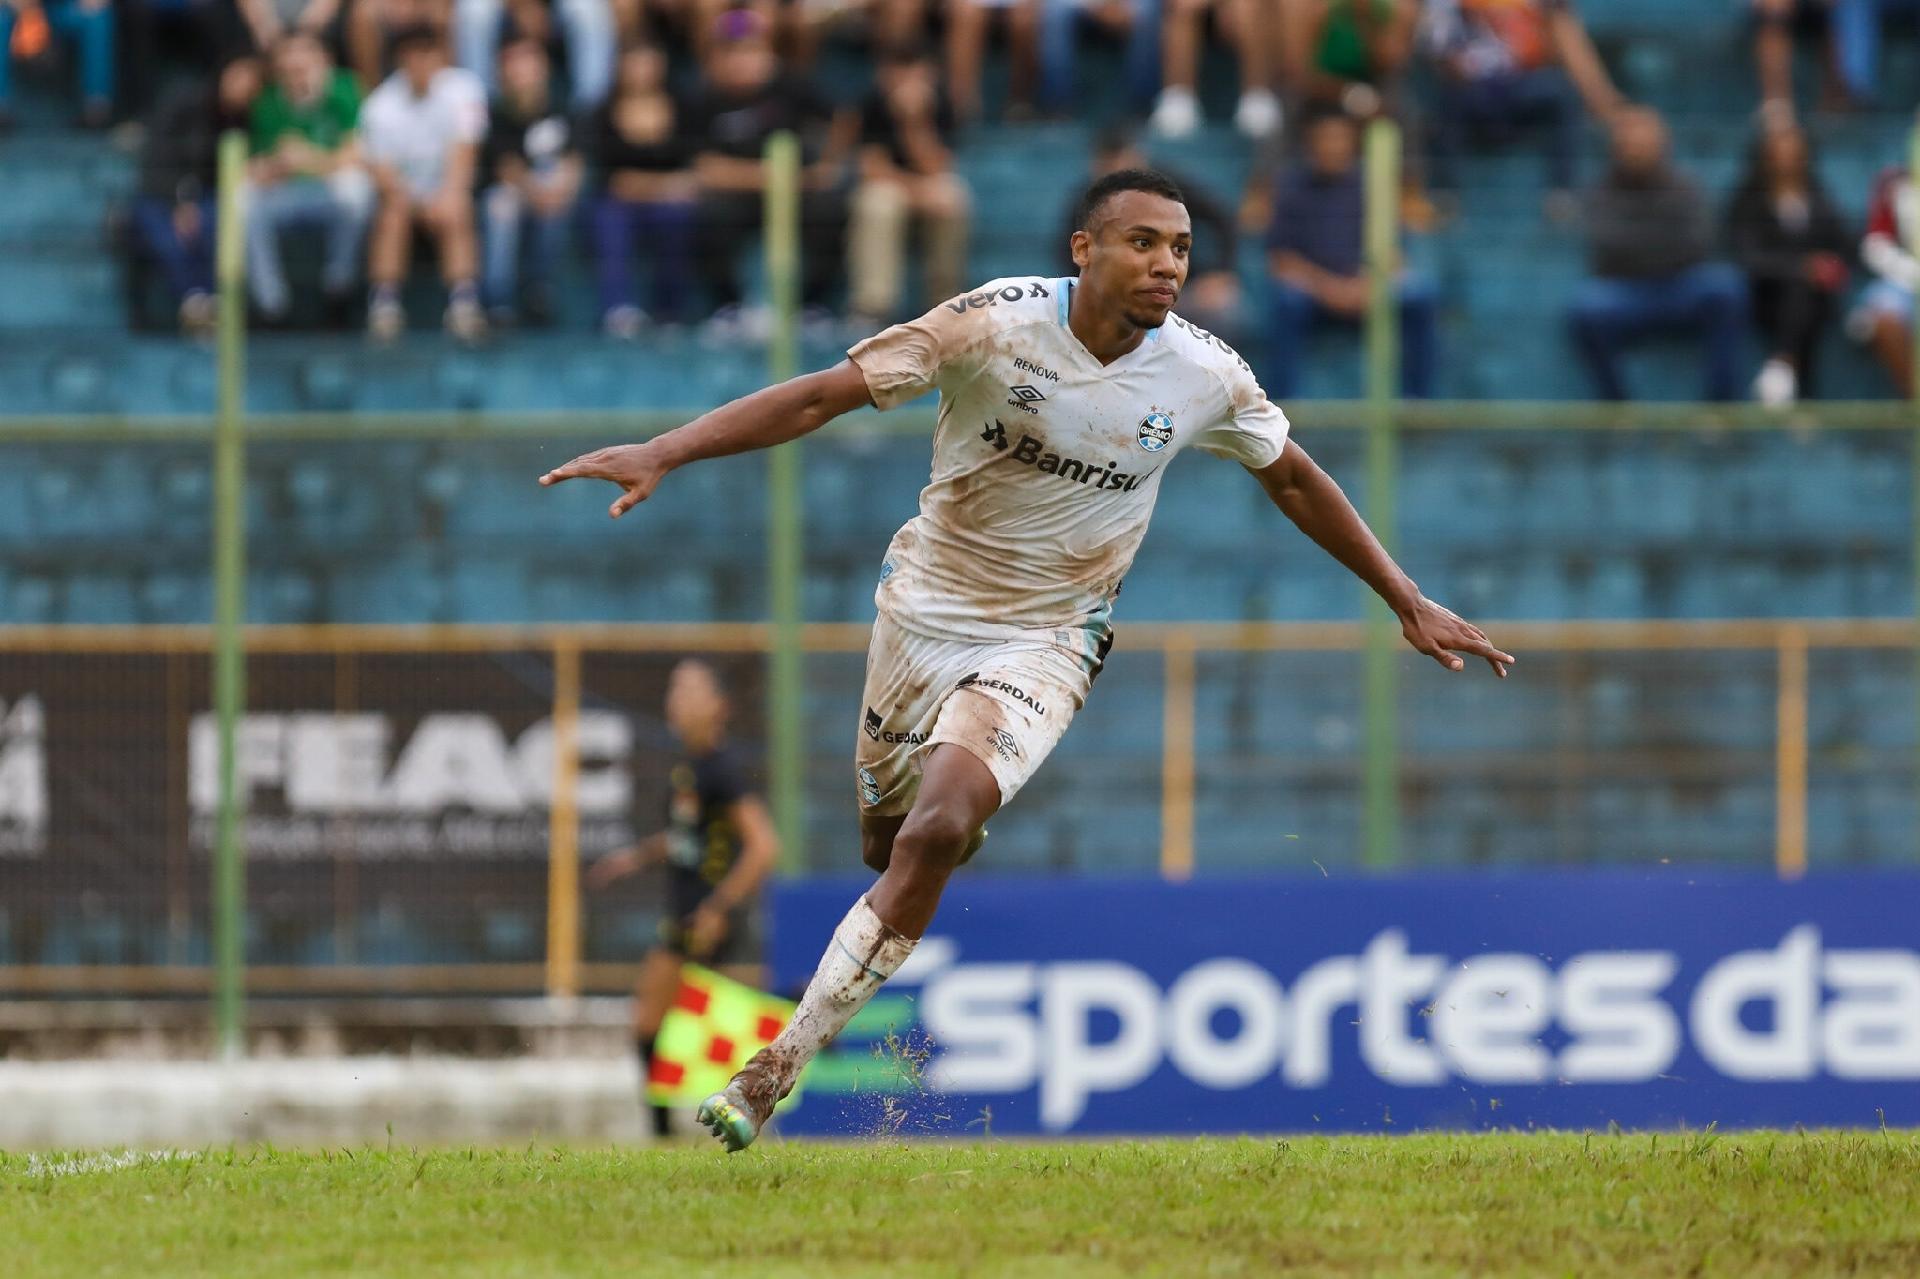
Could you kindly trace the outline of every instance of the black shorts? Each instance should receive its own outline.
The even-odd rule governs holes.
[[[729,911],[727,932],[713,951],[705,955],[691,954],[686,933],[686,921],[693,908],[661,917],[659,928],[659,946],[680,958],[712,967],[756,965],[762,963],[762,944],[757,910],[752,902]]]

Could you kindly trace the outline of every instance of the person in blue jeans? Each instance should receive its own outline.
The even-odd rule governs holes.
[[[194,84],[178,92],[161,105],[149,125],[130,219],[139,250],[159,266],[184,331],[203,334],[211,331],[215,315],[213,288],[214,217],[218,140],[226,130],[247,128],[251,109],[263,86],[264,68],[257,57],[243,56],[227,62],[213,85]]]
[[[1874,106],[1878,95],[1882,24],[1889,15],[1904,15],[1910,20],[1920,13],[1920,0],[1751,0],[1754,16],[1754,54],[1763,100],[1789,117],[1793,114],[1794,31],[1809,17],[1824,18],[1831,54],[1831,70],[1837,73],[1837,82],[1830,82],[1822,96],[1829,104],[1856,107]]]
[[[699,190],[692,168],[698,145],[689,130],[684,107],[666,88],[666,56],[654,46],[633,46],[621,56],[615,90],[589,129],[603,192],[593,207],[593,237],[603,329],[611,336],[632,339],[650,319],[675,323],[686,318],[691,287],[694,225]],[[652,269],[651,314],[641,309],[634,274],[634,245],[643,239],[648,246]]]
[[[1593,277],[1578,287],[1569,312],[1571,333],[1601,399],[1628,399],[1619,363],[1626,345],[1655,334],[1682,333],[1699,337],[1705,346],[1705,398],[1723,402],[1737,397],[1748,302],[1745,281],[1733,265],[1711,261],[1714,222],[1700,187],[1670,163],[1667,130],[1661,117],[1649,108],[1623,109],[1613,120],[1611,172],[1582,201],[1589,238]]]
[[[507,324],[518,318],[522,232],[532,231],[524,302],[528,318],[537,323],[549,322],[553,315],[552,276],[572,228],[584,170],[572,120],[555,99],[549,55],[541,42],[521,36],[501,48],[499,76],[502,92],[489,113],[489,129],[482,156],[483,273],[482,291],[493,324]]]
[[[1324,323],[1355,327],[1367,311],[1370,287],[1363,265],[1364,190],[1357,163],[1359,134],[1356,122],[1337,109],[1321,108],[1305,122],[1305,163],[1283,173],[1277,181],[1267,247],[1273,288],[1270,365],[1263,380],[1271,397],[1278,401],[1297,393],[1299,362],[1309,332]],[[1422,399],[1433,394],[1437,362],[1437,291],[1430,280],[1415,272],[1403,272],[1396,281],[1401,335],[1402,390],[1405,395]]]
[[[12,126],[12,51],[17,25],[57,32],[73,41],[77,49],[81,97],[80,121],[88,128],[103,127],[111,121],[114,102],[115,64],[115,18],[109,0],[0,0],[0,129]]]

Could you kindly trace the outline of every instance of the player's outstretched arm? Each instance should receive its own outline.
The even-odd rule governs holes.
[[[1427,599],[1387,552],[1335,482],[1291,439],[1276,462],[1253,472],[1277,507],[1303,532],[1373,589],[1394,610],[1409,644],[1455,672],[1465,667],[1458,652],[1483,657],[1502,679],[1516,659],[1494,647],[1484,633],[1449,610]]]
[[[608,510],[615,519],[647,498],[669,471],[690,462],[770,447],[802,437],[844,413],[873,403],[861,368],[845,359],[833,368],[798,377],[730,402],[685,425],[643,443],[608,447],[580,456],[540,476],[540,483],[546,487],[573,478],[605,479],[620,485],[623,491]]]

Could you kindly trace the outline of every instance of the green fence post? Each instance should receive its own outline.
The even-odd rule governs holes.
[[[1395,548],[1396,405],[1399,372],[1397,282],[1399,273],[1400,135],[1397,125],[1383,118],[1370,122],[1365,135],[1365,252],[1370,292],[1365,327],[1367,423],[1367,517],[1389,552]],[[1396,730],[1399,646],[1399,628],[1390,610],[1368,591],[1364,691],[1365,760],[1364,765],[1363,857],[1368,869],[1387,869],[1398,862],[1399,776]]]
[[[219,143],[216,263],[218,292],[217,407],[214,439],[213,532],[214,605],[213,688],[218,740],[218,776],[216,833],[212,861],[216,1039],[221,1055],[231,1058],[244,1054],[245,873],[240,826],[243,799],[237,788],[236,735],[245,700],[244,634],[245,524],[244,487],[244,352],[245,336],[243,183],[247,153],[245,134],[230,130]]]
[[[1913,429],[1911,433],[1912,467],[1910,498],[1913,539],[1912,566],[1916,635],[1914,669],[1915,683],[1916,739],[1914,754],[1914,787],[1920,793],[1920,313],[1910,324],[1911,347],[1909,370],[1909,399]],[[1916,123],[1909,141],[1908,180],[1915,207],[1920,209],[1920,123]],[[1914,227],[1907,250],[1920,257],[1920,227]]]
[[[768,456],[768,564],[772,638],[769,669],[770,789],[774,822],[781,841],[783,869],[791,871],[804,865],[804,810],[803,657],[801,649],[801,600],[803,568],[802,461],[798,440],[773,449]],[[769,138],[765,154],[765,252],[773,325],[769,348],[769,378],[776,383],[794,377],[798,370],[800,147],[795,135],[782,131]]]

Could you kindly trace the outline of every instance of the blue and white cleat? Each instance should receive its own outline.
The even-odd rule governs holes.
[[[775,1108],[790,1089],[781,1085],[777,1063],[769,1058],[768,1050],[762,1049],[734,1076],[723,1090],[709,1097],[698,1108],[697,1117],[732,1154],[742,1150],[754,1142],[772,1115]]]
[[[697,1118],[732,1154],[743,1150],[757,1138],[761,1125],[755,1118],[740,1092],[737,1077],[727,1088],[707,1098],[697,1109]]]

